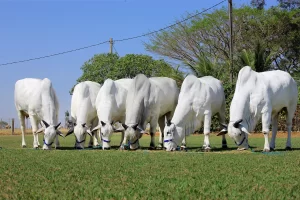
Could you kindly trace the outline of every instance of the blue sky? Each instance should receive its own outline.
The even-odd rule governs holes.
[[[97,43],[108,40],[111,37],[115,39],[120,39],[138,35],[164,27],[173,23],[187,12],[202,11],[202,10],[220,2],[221,0],[143,0],[94,0],[90,1],[76,0],[0,0],[0,63],[4,63],[47,55]],[[109,44],[105,44],[99,46],[71,53],[53,57],[34,61],[4,66],[1,66],[0,81],[1,98],[0,111],[0,118],[4,119],[15,118],[19,127],[19,122],[14,104],[14,85],[17,80],[25,78],[49,78],[52,82],[60,102],[60,121],[63,121],[65,111],[70,109],[71,96],[69,94],[69,90],[76,82],[76,80],[82,73],[80,69],[83,63],[96,54],[101,53],[105,53],[109,51]],[[152,55],[144,49],[143,42],[147,41],[148,37],[143,37],[138,39],[115,43],[115,47],[120,56],[130,53],[145,54]],[[250,0],[233,0],[234,5],[249,4]],[[266,1],[268,6],[274,5],[278,1],[272,0]],[[224,3],[217,7],[227,6],[227,2]]]

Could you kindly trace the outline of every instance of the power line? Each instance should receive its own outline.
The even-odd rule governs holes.
[[[115,47],[115,45],[113,45],[113,48],[115,52],[118,56],[120,56]]]
[[[136,36],[127,38],[114,40],[114,42],[120,42],[135,39],[142,37],[143,37],[154,34],[167,29],[184,22],[201,14],[221,4],[228,0],[224,0],[204,10],[203,11],[190,16],[189,17],[170,25],[163,28],[159,29],[155,31],[150,32]],[[44,56],[38,57],[22,60],[5,63],[0,64],[0,66],[10,65],[13,64],[26,62],[36,60],[47,58],[69,53],[85,49],[101,45],[107,43],[111,42],[109,41],[105,41],[98,43],[83,47],[62,52],[57,53]]]

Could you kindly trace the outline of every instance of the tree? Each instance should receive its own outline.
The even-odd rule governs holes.
[[[284,9],[290,10],[300,8],[300,1],[298,0],[278,0],[279,4],[280,7]]]
[[[251,68],[257,72],[260,72],[267,71],[271,69],[271,59],[272,55],[270,51],[267,48],[263,47],[260,41],[257,41],[254,51],[250,50],[247,50],[243,49],[239,56],[239,62],[241,66],[248,66],[253,67]]]
[[[251,0],[251,5],[256,8],[260,10],[263,9],[264,9],[265,4],[265,0]]]
[[[255,51],[258,39],[265,51],[270,53],[271,69],[280,69],[292,73],[300,70],[300,9],[289,10],[285,10],[275,7],[266,10],[261,8],[261,10],[247,6],[233,9],[233,17],[234,63],[234,77],[236,78],[238,71],[243,66],[239,65],[239,55],[244,49]],[[227,8],[221,8],[210,13],[206,13],[196,16],[193,20],[180,23],[176,26],[173,26],[166,30],[150,36],[149,42],[145,44],[147,50],[156,54],[180,61],[183,65],[187,66],[192,70],[203,61],[203,57],[221,67],[229,67],[227,64],[229,60],[229,32]],[[230,68],[224,68],[223,71],[229,77]],[[188,17],[192,14],[188,14],[184,18]]]
[[[106,54],[98,54],[93,57],[83,64],[81,68],[83,72],[82,76],[77,79],[77,83],[87,80],[97,82],[101,84],[108,78],[115,80],[123,78],[134,78],[137,74],[141,73],[149,77],[156,76],[175,77],[178,79],[178,83],[180,83],[179,77],[184,76],[178,72],[178,69],[173,69],[168,63],[163,60],[154,60],[151,56],[145,55],[132,54],[128,54],[121,58],[117,55],[108,53]],[[72,94],[74,86],[69,93]]]

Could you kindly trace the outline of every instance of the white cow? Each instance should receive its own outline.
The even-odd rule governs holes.
[[[25,135],[25,117],[29,117],[32,128],[33,136],[34,140],[33,143],[33,147],[37,148],[40,146],[38,138],[38,133],[44,132],[44,142],[43,149],[50,149],[55,139],[56,139],[55,148],[59,147],[58,135],[63,136],[61,132],[58,129],[60,122],[58,125],[58,119],[59,105],[57,97],[50,80],[46,78],[42,80],[41,79],[25,78],[17,81],[15,85],[15,91],[14,95],[15,101],[15,106],[18,113],[19,119],[21,124],[22,138],[22,146],[26,148]],[[38,125],[42,122],[44,127],[38,129]]]
[[[248,135],[255,127],[259,119],[262,119],[262,131],[264,134],[265,142],[264,147],[264,151],[269,151],[275,148],[275,141],[277,132],[278,120],[278,114],[282,109],[286,109],[287,113],[287,122],[288,136],[286,144],[287,149],[291,149],[291,136],[292,120],[297,104],[298,97],[297,84],[290,75],[286,72],[278,70],[258,73],[252,70],[249,66],[246,66],[241,69],[239,73],[234,95],[230,108],[230,121],[228,125],[228,133],[231,138],[233,138],[240,150],[247,149],[248,147]],[[272,120],[272,133],[271,146],[268,141],[269,128]]]
[[[134,78],[127,95],[126,106],[126,117],[125,124],[122,124],[126,131],[123,142],[121,148],[123,148],[126,143],[128,138],[130,145],[130,149],[137,149],[139,146],[138,141],[139,139],[145,131],[147,123],[150,123],[150,132],[151,138],[150,149],[155,149],[155,143],[154,136],[158,123],[160,130],[164,130],[165,122],[166,117],[168,121],[172,117],[178,100],[178,94],[179,92],[175,81],[169,78],[161,77],[153,77],[148,79],[145,75],[139,74]],[[159,142],[162,147],[162,140],[163,134],[160,134]]]
[[[70,135],[70,134],[74,133],[75,137],[75,148],[79,149],[83,149],[86,138],[86,134],[88,134],[92,137],[90,137],[89,147],[94,146],[99,146],[98,141],[97,134],[92,132],[93,128],[97,126],[98,122],[96,107],[96,103],[95,105],[97,95],[100,89],[101,85],[95,82],[89,81],[85,81],[76,85],[73,92],[71,103],[71,116],[73,123],[73,127],[68,132],[66,136]]]
[[[164,130],[164,134],[165,140],[164,139],[165,146],[167,151],[172,151],[176,149],[178,143],[186,136],[201,128],[203,121],[204,123],[204,143],[203,147],[206,151],[210,150],[209,136],[212,116],[218,113],[219,121],[221,125],[225,123],[225,99],[223,87],[220,81],[210,76],[199,78],[193,75],[189,75],[184,79],[179,96],[178,104],[175,110],[174,116],[171,121],[167,122],[167,125]],[[223,134],[222,143],[223,148],[227,147],[225,136]],[[226,133],[226,128],[221,131]]]
[[[118,122],[125,123],[126,107],[126,102],[127,92],[133,79],[122,79],[114,81],[108,78],[103,84],[97,96],[96,101],[96,106],[99,122],[98,126],[93,129],[93,131],[100,129],[100,132],[102,141],[102,145],[103,149],[110,149],[110,141],[111,135],[114,131],[112,126],[114,122]],[[122,131],[122,136],[121,143],[124,138],[124,130],[120,130]]]

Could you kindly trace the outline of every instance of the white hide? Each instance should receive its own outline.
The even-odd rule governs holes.
[[[36,148],[40,145],[38,139],[38,132],[44,132],[44,142],[43,149],[51,149],[51,145],[56,138],[55,146],[59,148],[58,134],[62,135],[57,128],[59,127],[58,121],[59,103],[55,92],[53,88],[50,80],[46,78],[42,80],[40,79],[29,78],[25,78],[17,81],[15,85],[15,91],[14,95],[15,101],[15,105],[20,121],[21,125],[22,137],[22,146],[26,148],[25,136],[24,138],[25,130],[25,117],[29,117],[32,128],[33,136],[34,138],[33,147]],[[43,128],[38,130],[38,123],[39,125],[43,119],[46,123],[43,122]]]
[[[147,123],[150,123],[150,129],[151,139],[150,148],[155,148],[154,135],[156,131],[157,123],[160,127],[160,130],[163,130],[165,125],[165,117],[170,120],[173,115],[177,102],[179,92],[175,81],[169,78],[163,77],[153,77],[148,79],[145,75],[139,74],[134,78],[132,83],[128,91],[126,103],[126,107],[125,134],[124,140],[122,145],[126,144],[128,138],[130,144],[130,148],[135,149],[139,147],[138,140],[141,137],[145,130]],[[159,141],[162,145],[162,134]]]
[[[165,146],[167,151],[171,151],[176,149],[177,145],[184,137],[189,135],[195,131],[200,129],[204,121],[204,143],[203,147],[207,150],[210,150],[209,137],[211,121],[212,116],[218,113],[220,124],[225,124],[225,99],[223,87],[220,81],[210,76],[199,78],[193,75],[188,75],[184,80],[180,91],[178,103],[176,107],[174,115],[171,121],[167,123],[167,125],[164,130],[165,142]],[[222,142],[224,148],[226,145],[226,140],[224,136]]]
[[[96,104],[95,105],[97,95],[100,89],[101,85],[95,82],[90,81],[86,81],[80,83],[75,86],[72,97],[71,104],[71,114],[72,120],[75,125],[73,129],[69,130],[68,135],[73,131],[75,135],[75,148],[83,149],[86,137],[86,135],[91,133],[93,129],[98,123]],[[98,146],[97,134],[93,134],[93,139],[91,136],[89,146]]]
[[[106,79],[98,93],[96,100],[96,106],[99,123],[97,127],[94,130],[100,129],[100,133],[102,141],[102,145],[103,149],[110,149],[110,139],[112,134],[114,130],[112,124],[115,122],[125,123],[126,107],[126,102],[127,92],[133,79],[121,79],[114,81],[110,79]],[[121,143],[123,140],[124,132],[122,129],[122,136]]]
[[[298,95],[297,84],[290,75],[286,72],[278,70],[259,73],[252,70],[249,66],[245,66],[240,70],[233,99],[230,108],[230,121],[228,127],[228,135],[235,140],[236,144],[244,149],[248,149],[247,133],[253,131],[258,121],[262,118],[262,131],[265,137],[264,151],[269,151],[271,146],[273,150],[275,147],[275,141],[277,130],[277,124],[278,114],[283,108],[287,108],[287,117],[288,137],[286,145],[287,148],[291,148],[291,138],[292,119],[297,106]],[[269,128],[272,120],[273,133],[271,141],[271,145],[269,145],[268,138]],[[239,123],[236,121],[242,121]],[[234,126],[235,123],[236,129]]]

